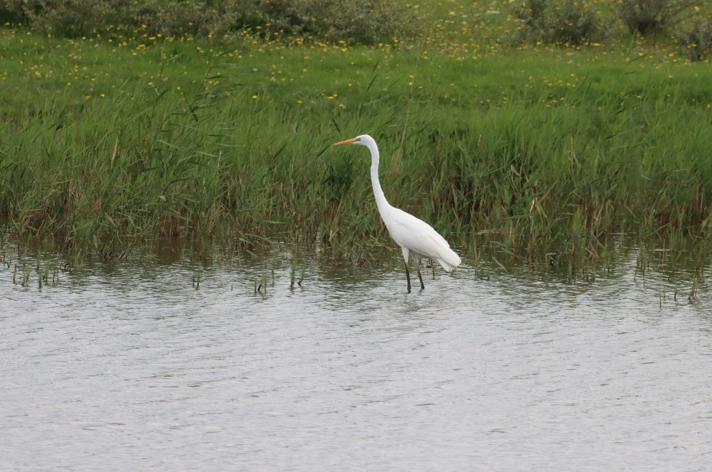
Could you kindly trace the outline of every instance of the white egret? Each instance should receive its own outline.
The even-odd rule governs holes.
[[[401,248],[405,264],[408,294],[412,291],[408,266],[409,256],[411,252],[416,259],[417,271],[421,286],[421,290],[425,288],[420,271],[421,257],[429,258],[438,262],[446,272],[450,272],[461,263],[461,259],[449,246],[448,242],[428,224],[406,212],[389,204],[381,187],[378,173],[379,165],[379,151],[375,141],[370,135],[361,135],[354,138],[335,143],[335,145],[359,145],[367,147],[371,154],[371,180],[378,211],[392,238]]]

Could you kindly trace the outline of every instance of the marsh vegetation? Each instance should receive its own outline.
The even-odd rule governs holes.
[[[420,21],[421,34],[365,46],[296,31],[259,33],[256,25],[219,36],[178,31],[171,35],[138,26],[136,31],[103,31],[57,37],[29,24],[7,24],[0,34],[3,68],[0,72],[0,217],[17,238],[43,242],[75,252],[96,252],[107,258],[119,257],[132,247],[161,238],[210,239],[257,250],[275,240],[301,242],[358,260],[388,240],[371,200],[367,156],[331,152],[332,142],[366,132],[377,138],[382,148],[382,182],[393,203],[430,222],[460,249],[476,258],[493,248],[512,258],[558,259],[561,255],[594,260],[617,234],[656,241],[660,247],[700,243],[709,239],[712,190],[712,69],[706,59],[693,63],[670,34],[669,40],[652,40],[620,31],[613,41],[547,44],[511,42],[524,25],[508,10],[497,10],[488,2],[463,3],[441,2],[423,14],[417,4],[406,9]]]

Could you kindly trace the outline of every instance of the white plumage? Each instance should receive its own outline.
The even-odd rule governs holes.
[[[445,271],[450,272],[461,263],[461,259],[449,246],[448,242],[428,224],[408,213],[389,204],[382,190],[378,174],[379,162],[379,151],[375,141],[370,135],[360,135],[355,138],[336,143],[336,145],[354,144],[367,147],[371,154],[371,181],[376,202],[380,215],[386,226],[392,239],[401,247],[405,263],[408,291],[410,293],[411,287],[408,266],[409,255],[412,254],[417,259],[417,270],[421,285],[421,289],[425,289],[420,271],[420,259],[424,257],[438,262]]]

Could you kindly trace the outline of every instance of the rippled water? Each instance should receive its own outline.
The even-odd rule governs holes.
[[[151,261],[135,261],[79,274],[61,274],[56,286],[39,288],[32,279],[28,287],[13,284],[10,268],[0,270],[0,425],[0,469],[5,470],[482,470],[653,470],[708,471],[712,462],[712,305],[704,290],[693,303],[662,276],[635,277],[632,261],[591,282],[562,283],[548,277],[492,272],[488,279],[478,278],[470,267],[426,281],[426,291],[405,295],[403,274],[308,265],[302,288],[290,289],[290,268],[277,265],[272,286],[272,260],[251,263],[234,263],[205,269],[199,289],[192,288],[193,266],[187,262],[164,265]],[[254,285],[265,274],[268,281],[267,295],[254,294]]]

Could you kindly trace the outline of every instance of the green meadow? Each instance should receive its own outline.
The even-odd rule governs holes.
[[[499,251],[523,259],[535,254],[577,254],[593,260],[612,237],[622,234],[665,247],[681,241],[705,242],[712,233],[712,67],[709,62],[690,62],[673,47],[634,39],[611,45],[594,43],[579,47],[512,46],[488,40],[485,32],[470,43],[448,38],[447,23],[437,35],[409,44],[382,44],[368,47],[295,40],[270,40],[243,33],[225,40],[157,37],[115,38],[108,37],[58,38],[7,26],[0,33],[0,220],[13,239],[45,243],[64,250],[118,257],[129,248],[165,238],[214,241],[256,249],[277,241],[299,242],[358,260],[376,246],[392,246],[374,205],[368,172],[370,160],[364,148],[331,148],[333,142],[368,132],[378,141],[381,152],[381,180],[387,197],[394,204],[433,224],[462,254],[478,257],[484,241],[494,241]]]

